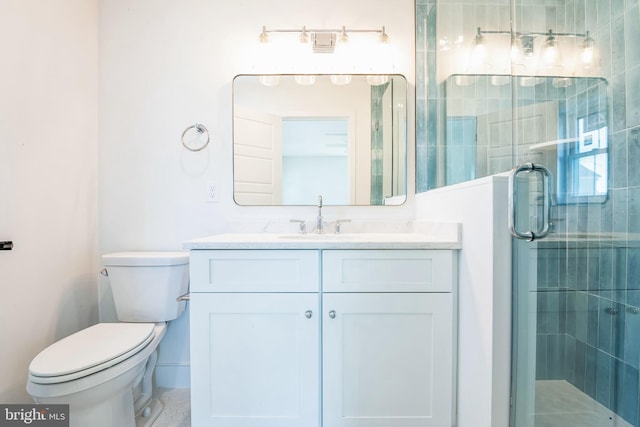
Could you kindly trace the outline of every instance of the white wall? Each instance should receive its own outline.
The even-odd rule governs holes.
[[[306,0],[249,1],[173,0],[109,0],[100,2],[99,153],[99,253],[129,249],[178,249],[184,240],[224,231],[262,230],[274,221],[288,222],[290,218],[313,219],[316,209],[295,207],[237,207],[232,200],[231,82],[236,74],[272,71],[274,65],[255,55],[257,39],[263,25],[273,28],[307,27],[312,28],[379,28],[384,25],[392,41],[396,64],[393,72],[407,75],[410,87],[408,111],[413,112],[414,56],[414,2],[410,0],[352,0],[348,2],[333,0],[322,2]],[[161,348],[160,363],[184,372],[188,359],[188,319],[184,316],[171,326]],[[407,220],[414,216],[413,197],[402,207],[369,207],[363,208],[327,207],[323,213],[328,220],[334,218]],[[197,122],[204,124],[212,133],[212,144],[199,153],[188,152],[179,144],[183,129]],[[409,195],[414,193],[414,128],[412,114],[409,118]],[[208,181],[217,182],[220,189],[220,203],[205,203],[205,186]],[[297,63],[295,72],[338,72],[333,65],[324,64],[312,70],[313,63]],[[110,317],[105,303],[103,319]],[[101,294],[108,295],[102,282]]]
[[[510,371],[511,349],[511,240],[507,226],[507,177],[491,176],[430,191],[416,195],[416,220],[441,222],[450,221],[462,224],[462,249],[459,256],[458,329],[458,427],[507,427],[509,422]]]
[[[2,42],[0,68],[0,240],[14,240],[14,251],[0,251],[0,282],[3,292],[0,307],[0,403],[23,403],[31,401],[25,391],[28,364],[39,351],[53,342],[97,321],[96,277],[97,273],[97,184],[97,44],[98,0],[0,0],[0,38]]]

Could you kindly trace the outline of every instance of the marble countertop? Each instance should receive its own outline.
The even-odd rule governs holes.
[[[448,249],[461,249],[460,227],[456,223],[456,227],[445,227],[438,232],[375,233],[313,234],[245,233],[232,233],[220,234],[191,240],[184,242],[183,248],[193,250],[220,249]]]

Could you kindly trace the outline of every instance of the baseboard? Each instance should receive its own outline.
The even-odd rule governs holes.
[[[190,365],[186,364],[177,364],[157,363],[155,370],[155,384],[157,387],[168,388],[190,388]]]

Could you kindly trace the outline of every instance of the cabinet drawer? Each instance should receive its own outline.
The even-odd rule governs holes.
[[[324,250],[323,255],[323,264],[322,268],[323,288],[324,292],[451,292],[454,277],[455,257],[454,251],[441,250]]]
[[[192,250],[190,261],[191,283],[191,292],[319,292],[319,251],[310,250]]]

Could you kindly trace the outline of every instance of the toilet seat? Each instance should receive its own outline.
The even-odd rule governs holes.
[[[100,323],[71,335],[49,346],[34,358],[29,367],[29,373],[30,381],[39,384],[52,384],[70,381],[90,375],[126,360],[146,347],[154,339],[154,323]]]

